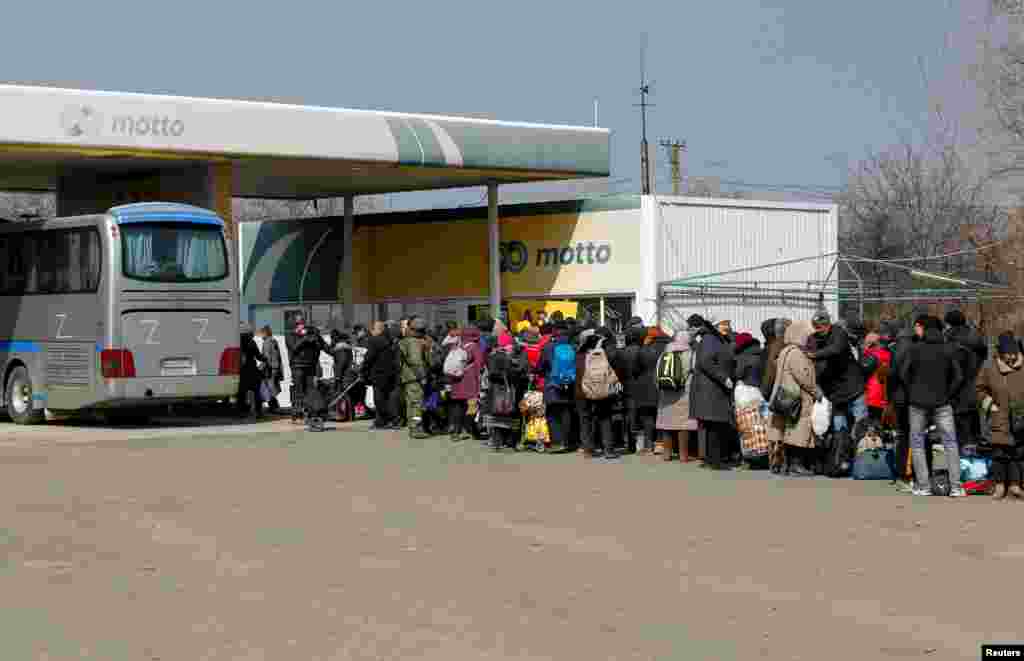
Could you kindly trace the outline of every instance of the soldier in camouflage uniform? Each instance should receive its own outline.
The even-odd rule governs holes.
[[[423,387],[428,374],[430,359],[428,344],[425,338],[427,326],[423,318],[415,318],[410,322],[408,334],[403,337],[399,343],[399,361],[400,365],[399,382],[403,390],[411,438],[419,439],[427,437],[423,424],[422,409],[424,394]]]

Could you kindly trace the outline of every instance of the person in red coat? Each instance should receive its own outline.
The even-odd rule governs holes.
[[[887,389],[887,381],[893,358],[891,351],[882,345],[880,336],[876,333],[869,333],[865,339],[865,346],[863,354],[862,363],[867,380],[866,385],[866,403],[868,407],[870,419],[876,424],[881,424],[884,413],[889,405]]]

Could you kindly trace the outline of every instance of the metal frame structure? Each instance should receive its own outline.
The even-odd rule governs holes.
[[[841,306],[856,306],[863,320],[866,304],[911,304],[915,306],[979,303],[1013,300],[1020,298],[1006,285],[960,277],[956,275],[918,269],[904,263],[866,258],[834,252],[815,256],[795,259],[666,281],[658,282],[658,322],[662,321],[665,301],[692,301],[696,307],[712,304],[777,304],[823,305],[827,302],[835,302]],[[830,258],[834,259],[830,271],[823,280],[779,280],[768,277],[756,279],[757,272]],[[889,271],[885,278],[866,278],[857,268],[868,265]],[[923,280],[947,285],[933,287],[919,286]],[[841,273],[843,269],[850,275],[844,279]]]

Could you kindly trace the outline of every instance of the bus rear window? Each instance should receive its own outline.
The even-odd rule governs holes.
[[[183,223],[141,223],[121,225],[123,274],[134,279],[161,282],[198,282],[224,279],[228,274],[225,242],[220,227]]]

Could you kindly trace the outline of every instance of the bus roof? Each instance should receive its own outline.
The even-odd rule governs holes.
[[[223,227],[224,223],[221,218],[209,210],[190,205],[174,203],[151,202],[149,203],[136,203],[123,205],[111,208],[109,213],[119,225],[136,223],[155,222],[180,222],[184,223],[213,225]]]

